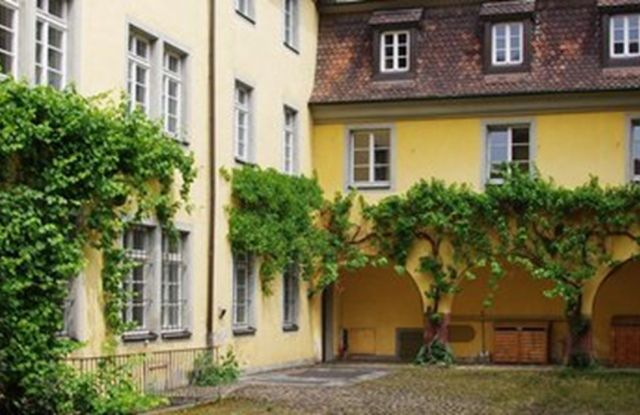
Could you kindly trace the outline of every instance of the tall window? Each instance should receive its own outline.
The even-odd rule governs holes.
[[[0,74],[12,75],[16,75],[17,63],[17,18],[18,12],[17,3],[5,0],[0,2]]]
[[[610,56],[613,58],[619,58],[640,57],[640,14],[629,14],[627,15],[619,15],[611,17],[610,24]]]
[[[640,120],[636,120],[632,122],[631,129],[631,142],[632,150],[631,148],[632,162],[632,180],[635,182],[640,182]]]
[[[235,8],[238,13],[252,20],[254,16],[254,0],[235,0]]]
[[[126,249],[128,257],[134,262],[134,266],[124,282],[124,289],[128,296],[127,300],[123,313],[123,318],[124,322],[130,324],[133,330],[143,330],[147,329],[147,306],[149,303],[147,296],[147,286],[152,276],[152,238],[153,232],[152,228],[141,226],[134,226],[127,231],[124,236],[124,248]]]
[[[251,96],[252,92],[251,88],[236,81],[235,92],[235,141],[234,150],[236,159],[240,161],[246,162],[250,161],[251,144],[252,134]]]
[[[529,172],[531,167],[531,156],[530,127],[527,125],[520,125],[516,126],[492,126],[488,127],[487,136],[487,179],[492,183],[500,183],[503,177],[505,167],[512,163],[525,172]]]
[[[352,185],[363,188],[370,187],[387,187],[390,185],[391,167],[391,134],[389,129],[382,129],[380,130],[364,130],[352,131],[350,139],[350,152],[351,176],[350,181]]]
[[[184,258],[185,252],[186,234],[183,233],[174,237],[167,234],[163,234],[162,239],[162,261],[161,302],[161,327],[163,331],[180,330],[184,330],[186,326],[186,318],[185,313],[187,302],[186,287],[187,263]]]
[[[67,26],[67,2],[64,0],[37,0],[36,33],[35,77],[38,84],[49,85],[60,90],[66,82],[65,70]]]
[[[284,164],[283,168],[285,173],[292,174],[296,173],[297,153],[298,149],[297,136],[297,112],[289,107],[284,107],[284,132],[283,136],[284,140],[283,146],[284,152]]]
[[[233,327],[235,331],[252,330],[253,308],[253,297],[254,293],[253,286],[253,278],[252,259],[250,255],[243,253],[234,255],[233,304]]]
[[[298,283],[298,268],[296,265],[292,264],[285,269],[283,276],[283,326],[285,330],[290,329],[297,329],[298,319],[299,286]]]
[[[285,44],[297,50],[298,44],[299,11],[299,0],[284,0],[284,40]]]
[[[177,53],[165,50],[163,60],[163,114],[165,131],[177,138],[181,136],[183,97],[182,99],[183,77],[183,57]]]
[[[523,63],[523,52],[524,46],[523,42],[524,36],[524,24],[521,22],[514,22],[510,23],[501,23],[492,25],[492,65],[519,65]]]
[[[151,45],[149,40],[141,35],[136,33],[131,33],[129,38],[128,69],[128,89],[130,110],[133,110],[137,105],[143,111],[148,114],[149,110],[150,93],[149,92],[150,87]]]
[[[389,31],[381,33],[380,40],[380,71],[384,73],[399,72],[405,72],[409,71],[410,43],[410,31]]]

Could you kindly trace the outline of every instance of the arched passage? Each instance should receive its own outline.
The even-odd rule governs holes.
[[[629,261],[615,269],[603,280],[598,289],[595,297],[592,314],[593,353],[599,361],[620,366],[640,366],[640,261]]]
[[[422,295],[413,278],[408,274],[400,276],[391,268],[379,268],[369,267],[353,273],[346,272],[341,275],[340,282],[335,286],[334,297],[336,322],[334,326],[339,340],[336,344],[339,355],[353,358],[398,359],[412,359],[420,346],[424,327],[424,311]]]
[[[532,279],[523,269],[507,266],[506,276],[500,281],[491,307],[485,308],[484,302],[488,295],[489,270],[481,270],[476,280],[463,282],[459,293],[455,295],[452,306],[449,327],[449,341],[457,358],[463,360],[488,360],[500,363],[544,363],[545,357],[547,361],[561,361],[564,355],[567,333],[567,327],[564,321],[563,302],[559,299],[549,299],[542,293],[553,286],[550,282]],[[535,350],[515,350],[526,342],[531,342]],[[499,331],[503,336],[495,337]]]

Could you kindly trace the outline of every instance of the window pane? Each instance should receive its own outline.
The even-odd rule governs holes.
[[[389,180],[388,167],[376,167],[375,170],[375,181],[387,181]]]
[[[3,50],[8,52],[12,52],[13,50],[13,34],[10,32],[4,29],[0,28],[0,50]]]
[[[369,181],[369,168],[367,167],[356,167],[354,170],[354,180],[358,182],[365,182]]]
[[[0,4],[0,26],[3,26],[7,28],[13,28],[13,19],[14,11],[11,9]]]
[[[53,46],[57,48],[62,48],[63,46],[63,32],[55,28],[51,27],[49,27],[49,29],[48,33],[49,39],[48,40],[50,45]]]
[[[383,147],[384,147],[388,148],[390,144],[390,136],[388,131],[379,131],[375,132],[375,144],[376,148]]]
[[[512,152],[513,161],[525,161],[529,160],[529,147],[527,146],[522,146],[518,145],[520,146],[514,146]]]
[[[10,73],[13,63],[12,58],[6,54],[0,53],[0,72],[3,73]]]
[[[369,144],[369,133],[367,132],[365,133],[355,133],[354,136],[354,148],[357,149],[366,149],[368,152]]]
[[[66,0],[49,0],[49,13],[57,17],[62,18],[64,17],[64,1]]]
[[[490,130],[488,139],[489,153],[489,158],[492,164],[496,162],[508,162],[508,130]]]
[[[514,128],[512,131],[512,139],[514,144],[528,144],[529,142],[529,129],[527,128]]]
[[[375,163],[378,164],[388,164],[389,162],[389,151],[387,150],[376,150],[375,153]]]
[[[355,151],[354,154],[354,161],[355,165],[368,165],[369,163],[369,151],[367,150],[365,151]]]

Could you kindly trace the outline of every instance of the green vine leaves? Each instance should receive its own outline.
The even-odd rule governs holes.
[[[115,334],[122,329],[121,312],[126,296],[121,287],[129,265],[117,243],[128,222],[153,216],[170,230],[173,217],[179,209],[188,205],[188,195],[196,174],[193,157],[173,139],[165,134],[159,124],[151,121],[140,111],[129,111],[125,102],[108,101],[104,98],[85,98],[70,89],[61,92],[47,87],[33,87],[7,78],[0,82],[0,221],[0,334],[0,395],[15,397],[31,404],[29,393],[44,394],[39,382],[49,361],[54,366],[69,350],[68,343],[57,335],[63,324],[63,306],[68,294],[69,283],[85,266],[85,248],[92,247],[102,250],[104,257],[102,277],[106,322]],[[48,413],[52,408],[31,408],[37,413]]]

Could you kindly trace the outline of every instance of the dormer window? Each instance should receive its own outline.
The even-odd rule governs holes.
[[[640,57],[640,14],[629,14],[625,15],[615,15],[610,17],[610,30],[609,34],[610,42],[610,56],[612,59],[623,58],[635,58]]]
[[[529,70],[531,58],[531,46],[533,35],[533,25],[535,10],[535,0],[512,0],[482,3],[480,16],[484,24],[484,45],[483,58],[486,73],[490,74],[494,73],[525,72]]]
[[[410,65],[410,32],[405,30],[403,31],[391,31],[383,32],[380,37],[381,42],[380,49],[380,65],[381,63],[380,72],[385,73],[390,73],[405,72],[409,71]]]
[[[492,42],[491,46],[492,60],[492,65],[498,66],[509,65],[522,65],[524,60],[523,56],[524,44],[524,24],[521,22],[511,22],[509,23],[497,23],[492,25]]]
[[[423,8],[414,8],[412,9],[387,9],[374,12],[369,20],[369,24],[372,29],[373,41],[373,80],[379,80],[406,79],[412,77],[415,73],[418,30],[423,14]]]

